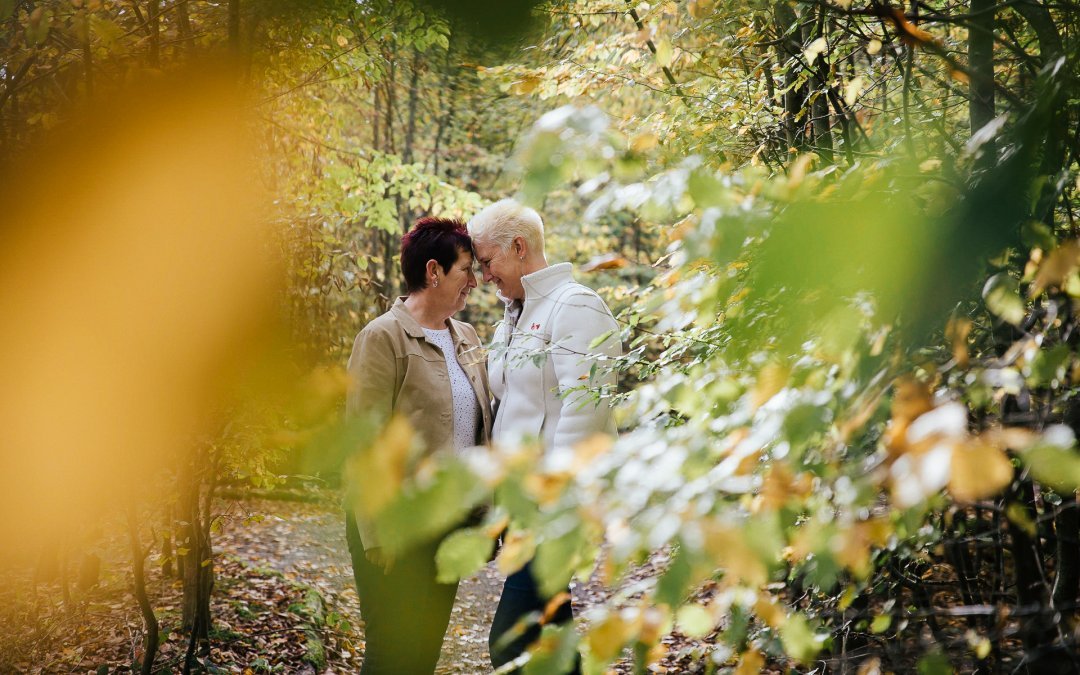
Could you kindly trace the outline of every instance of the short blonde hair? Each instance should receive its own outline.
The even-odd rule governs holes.
[[[494,203],[483,209],[468,222],[468,231],[475,244],[493,244],[503,251],[508,250],[516,237],[522,237],[530,249],[544,254],[544,227],[542,219],[537,211],[520,203],[513,199],[504,199]]]

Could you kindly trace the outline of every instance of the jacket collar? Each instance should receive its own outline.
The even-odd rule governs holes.
[[[405,300],[408,296],[399,296],[391,307],[391,311],[401,326],[409,336],[420,339],[427,339],[423,328],[408,310],[405,305]],[[449,318],[448,322],[452,339],[456,347],[459,346],[463,339],[454,320]]]
[[[525,293],[526,300],[534,300],[552,297],[556,289],[568,282],[573,282],[572,269],[572,263],[565,262],[549,266],[522,277],[521,280]]]
[[[405,306],[405,300],[407,296],[399,296],[391,308],[391,311],[407,334],[415,338],[424,338],[425,336],[422,328]]]

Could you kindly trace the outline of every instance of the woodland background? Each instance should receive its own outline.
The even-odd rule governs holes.
[[[89,670],[291,670],[290,645],[261,641],[228,659],[210,650],[245,638],[223,630],[214,595],[272,584],[216,546],[222,528],[261,518],[239,495],[326,499],[345,478],[359,482],[363,504],[402,548],[499,492],[499,506],[482,526],[454,534],[440,553],[445,575],[467,577],[482,568],[502,527],[509,526],[497,565],[506,572],[534,556],[545,585],[556,590],[573,574],[622,589],[591,609],[577,630],[546,627],[527,672],[562,673],[579,650],[587,672],[623,671],[1076,672],[1080,586],[1078,343],[1080,136],[1080,6],[1068,1],[667,1],[440,2],[236,0],[0,0],[0,360],[0,536],[5,578],[0,670],[86,671],[85,651],[107,643]],[[394,254],[401,231],[422,214],[466,218],[493,199],[516,194],[542,211],[549,229],[549,261],[571,260],[619,315],[626,355],[616,367],[621,438],[542,458],[534,448],[482,449],[459,461],[411,467],[411,432],[339,420],[351,339],[401,291]],[[300,598],[283,632],[348,634],[353,628]],[[479,288],[463,315],[486,337],[500,312],[492,292]],[[671,633],[699,641],[673,655]]]

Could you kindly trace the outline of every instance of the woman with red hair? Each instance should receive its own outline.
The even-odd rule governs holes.
[[[351,383],[347,406],[348,416],[371,415],[384,422],[392,416],[404,417],[423,441],[426,453],[459,451],[488,441],[491,425],[490,396],[482,347],[473,327],[450,317],[464,308],[469,294],[476,284],[469,236],[463,222],[425,217],[402,237],[400,261],[408,295],[397,299],[389,311],[370,322],[356,337],[348,367]],[[436,537],[393,559],[386,555],[373,523],[362,514],[347,510],[347,535],[366,633],[366,649],[361,674],[423,675],[434,671],[458,586],[436,581],[435,554],[443,537]]]

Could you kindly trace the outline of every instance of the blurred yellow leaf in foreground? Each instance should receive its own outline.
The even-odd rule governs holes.
[[[234,85],[205,71],[166,77],[80,113],[0,175],[0,194],[7,216],[0,232],[0,348],[4,377],[0,385],[1,507],[4,514],[0,541],[31,545],[33,540],[79,529],[122,501],[119,496],[153,488],[152,479],[174,453],[191,447],[234,390],[236,376],[266,336],[275,305],[278,271],[272,232],[263,223],[244,111]]]

